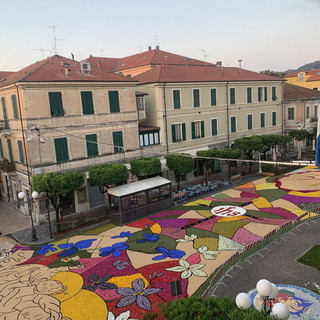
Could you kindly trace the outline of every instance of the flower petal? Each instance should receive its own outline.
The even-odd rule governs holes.
[[[139,307],[150,311],[151,309],[151,304],[149,300],[146,296],[138,295],[137,298],[137,304]]]
[[[180,259],[179,262],[180,265],[185,268],[189,268],[190,265],[189,264],[186,260],[182,259]]]
[[[75,247],[79,249],[84,249],[89,248],[96,239],[85,239],[87,240],[82,240],[77,242],[77,243],[74,244]]]
[[[130,311],[127,311],[122,313],[114,320],[128,320],[130,316]]]
[[[152,260],[156,260],[155,261],[164,259],[168,257],[168,254],[163,254],[152,258]]]
[[[67,249],[65,250],[58,255],[58,257],[64,257],[73,255],[77,253],[78,252],[78,248],[74,247],[73,247],[69,249]]]
[[[128,296],[132,295],[136,293],[134,289],[125,287],[121,287],[117,289],[117,293],[124,296]]]
[[[95,273],[91,274],[88,278],[89,282],[97,282],[99,280],[99,276]]]
[[[173,259],[179,259],[186,254],[184,253],[186,252],[176,249],[174,250],[170,250],[169,253],[169,257]]]
[[[201,264],[195,264],[191,266],[190,265],[190,270],[196,270],[201,269],[205,266]]]
[[[156,293],[162,290],[159,288],[146,288],[148,289],[144,289],[143,292],[144,295],[148,295]]]
[[[182,272],[181,277],[183,279],[189,278],[192,274],[190,270],[184,270],[186,271]]]
[[[186,268],[181,266],[174,266],[176,267],[166,268],[165,270],[177,272],[182,272],[186,270]]]
[[[132,304],[135,302],[136,302],[136,296],[134,296],[130,295],[132,296],[127,296],[123,298],[118,302],[117,307],[118,308],[119,308],[131,305]]]
[[[169,251],[169,250],[163,247],[157,247],[155,250],[160,253],[168,253]]]
[[[142,279],[140,278],[137,279],[132,282],[132,288],[137,292],[139,292],[143,290],[145,286],[145,285]]]
[[[117,289],[117,285],[116,285],[112,283],[111,283],[102,282],[98,284],[98,288],[104,290],[106,290]]]
[[[192,273],[193,274],[197,276],[203,277],[207,277],[207,276],[206,272],[205,272],[201,270],[195,269],[191,271]]]
[[[207,251],[208,250],[207,246],[204,245],[200,247],[199,246],[198,251],[201,253],[203,253]]]
[[[67,243],[63,244],[59,244],[58,247],[62,249],[66,249],[70,248],[74,246],[73,243]]]

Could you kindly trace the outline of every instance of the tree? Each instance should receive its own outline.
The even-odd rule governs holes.
[[[276,144],[278,147],[279,151],[281,155],[281,160],[284,161],[286,157],[288,150],[288,145],[292,138],[289,136],[277,136],[277,139]]]
[[[289,136],[292,138],[297,140],[298,142],[298,159],[301,159],[301,141],[302,141],[308,138],[308,131],[305,129],[302,129],[298,130],[292,130],[289,132]]]
[[[221,158],[230,159],[237,159],[241,158],[242,153],[240,149],[231,148],[219,150],[220,152],[220,156]],[[228,179],[230,182],[231,176],[231,168],[235,166],[236,164],[236,162],[231,160],[227,160],[228,170]]]
[[[63,206],[66,195],[71,192],[81,187],[84,183],[84,173],[76,171],[70,171],[63,173],[50,173],[39,175],[33,176],[33,189],[38,192],[45,192],[46,196],[50,201],[54,208],[56,213],[56,218],[57,230],[60,231],[60,212]]]
[[[166,158],[166,163],[168,168],[174,172],[178,185],[178,189],[180,189],[180,183],[182,175],[186,174],[194,170],[194,159],[188,154],[173,154],[171,155],[167,155]]]
[[[101,193],[105,193],[110,186],[118,186],[127,183],[129,176],[127,167],[121,164],[103,164],[99,165],[95,165],[89,169],[89,181],[92,186],[98,186]]]
[[[259,139],[259,136],[254,135],[249,137],[244,137],[236,139],[235,139],[234,143],[234,147],[240,149],[243,153],[249,160],[253,160],[253,157],[254,153],[262,149],[262,142],[260,137]],[[252,162],[250,162],[249,165],[249,173],[251,172]]]
[[[261,72],[259,73],[268,75],[273,76],[275,76],[280,78],[284,78],[284,77],[286,73],[287,72],[276,71],[272,71],[268,69],[268,70],[261,71]]]
[[[139,180],[140,180],[152,177],[160,174],[161,170],[161,166],[160,159],[156,157],[152,157],[148,158],[142,157],[144,158],[135,159],[130,162],[131,168],[131,173],[137,176]]]
[[[266,135],[257,136],[261,139],[262,144],[262,148],[259,150],[262,154],[263,152],[263,159],[266,160],[266,154],[272,147],[272,150],[275,146],[277,141],[277,135],[270,134],[266,134]]]
[[[160,308],[165,319],[168,320],[183,320],[187,319],[204,320],[212,319],[235,320],[243,319],[250,320],[261,320],[274,319],[265,312],[251,308],[246,310],[242,310],[237,307],[235,303],[235,299],[226,297],[222,298],[213,297],[205,298],[193,296],[191,297],[173,300],[164,304],[160,304]]]
[[[211,170],[212,167],[214,167],[215,160],[211,159],[204,159],[207,158],[208,157],[219,158],[219,150],[215,149],[210,149],[208,150],[200,150],[196,153],[198,157],[200,157],[198,160],[199,164],[199,165],[203,165],[205,169],[204,176],[205,183],[207,184],[208,175]],[[200,158],[203,157],[204,157],[206,158]]]

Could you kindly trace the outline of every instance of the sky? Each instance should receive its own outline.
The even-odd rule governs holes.
[[[82,60],[90,55],[117,58],[133,55],[147,50],[149,46],[159,45],[161,50],[214,63],[221,60],[224,66],[237,67],[240,59],[242,68],[258,72],[264,70],[284,71],[297,68],[307,63],[320,60],[320,19],[320,0],[134,0],[53,0],[0,0],[1,17],[0,22],[0,71],[15,71],[54,54],[54,32],[56,40],[56,52],[60,55],[71,58],[72,52],[76,60]]]

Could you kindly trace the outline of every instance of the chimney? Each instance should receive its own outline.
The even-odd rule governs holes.
[[[72,60],[74,60],[74,55],[75,54],[71,53]]]
[[[220,66],[221,68],[222,64],[222,61],[217,61],[216,64],[216,66]]]
[[[148,46],[148,51],[151,51],[151,46]]]
[[[158,50],[159,50],[159,45],[156,45],[155,49]]]

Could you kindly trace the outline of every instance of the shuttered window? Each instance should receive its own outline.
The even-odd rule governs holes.
[[[18,145],[19,155],[20,159],[20,163],[23,164],[25,163],[24,156],[23,148],[22,145],[22,141],[20,140],[17,141]]]
[[[173,103],[174,109],[180,109],[181,107],[180,94],[180,90],[173,90]]]
[[[204,121],[199,121],[195,122],[191,122],[191,127],[192,139],[196,139],[203,138],[205,135]]]
[[[217,123],[217,119],[212,119],[211,122],[212,132],[212,136],[216,136],[218,133]]]
[[[262,100],[263,92],[263,88],[262,87],[258,87],[258,102],[261,102]]]
[[[69,161],[68,146],[67,142],[67,138],[55,138],[54,141],[56,156],[56,161],[58,162],[62,162]]]
[[[98,152],[97,135],[95,134],[89,134],[91,135],[86,135],[86,140],[87,156],[90,157],[94,157],[98,156]]]
[[[7,114],[6,105],[5,98],[3,97],[1,97],[2,110],[3,114],[4,126],[5,129],[9,129],[9,123]]]
[[[18,110],[17,106],[16,95],[12,95],[11,98],[13,110],[14,119],[18,119],[19,117]]]
[[[3,158],[4,156],[3,145],[2,144],[2,140],[0,137],[0,157]]]
[[[81,94],[82,107],[83,115],[94,114],[94,109],[92,96],[92,92],[90,91],[82,91]]]
[[[277,124],[277,114],[275,110],[273,113],[272,111],[272,126],[276,126]]]
[[[267,87],[264,87],[264,101],[267,101]]]
[[[185,123],[181,123],[179,124],[174,124],[171,126],[172,140],[173,144],[175,142],[186,141],[186,128]]]
[[[119,153],[124,152],[123,144],[123,140],[122,131],[115,131],[117,132],[113,132],[113,137],[114,153]]]
[[[236,98],[236,93],[235,88],[230,88],[230,104],[235,104]]]
[[[234,117],[231,117],[231,132],[233,133],[237,131],[236,124],[236,117],[232,116]]]
[[[265,127],[265,113],[262,113],[260,114],[261,128],[263,128]]]
[[[111,113],[115,113],[120,112],[119,94],[118,91],[108,91],[108,95],[109,101],[110,111]]]
[[[252,130],[253,121],[251,120],[253,120],[253,116],[250,114],[248,114],[247,117],[247,128],[248,130]]]
[[[200,90],[198,89],[193,89],[193,106],[196,107],[200,107]]]
[[[252,103],[252,88],[251,87],[247,87],[247,103]]]
[[[294,120],[295,118],[295,109],[292,107],[288,107],[287,112],[288,110],[288,120]]]
[[[214,88],[210,90],[211,104],[211,106],[216,106],[217,104],[217,97],[216,93],[217,93],[215,88]]]
[[[64,114],[64,112],[62,98],[61,92],[49,92],[49,100],[50,106],[51,116],[63,116]]]
[[[272,101],[276,101],[277,99],[277,89],[276,91],[277,88],[276,87],[272,87]]]
[[[9,154],[9,158],[10,162],[14,162],[13,154],[12,149],[11,140],[9,139],[7,139],[8,150]]]

